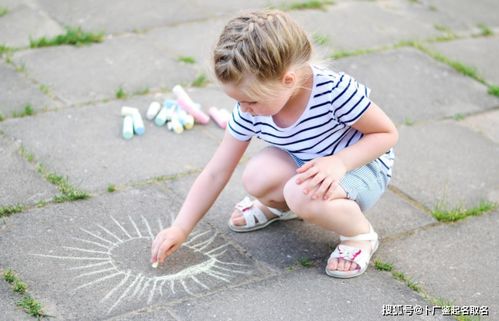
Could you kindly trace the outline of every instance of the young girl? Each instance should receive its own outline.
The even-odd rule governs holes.
[[[161,263],[182,245],[199,220],[205,215],[227,183],[254,135],[270,144],[248,162],[243,175],[243,186],[254,199],[246,198],[236,205],[228,226],[236,232],[247,232],[263,228],[275,221],[299,218],[340,234],[340,243],[329,258],[325,273],[331,276],[343,278],[358,276],[365,271],[372,255],[378,247],[378,238],[363,212],[374,204],[384,191],[390,179],[393,156],[392,148],[398,139],[398,133],[394,125],[381,109],[368,98],[370,90],[348,75],[321,68],[311,64],[312,46],[304,31],[285,13],[275,10],[264,10],[243,14],[233,19],[225,26],[214,51],[214,71],[225,93],[237,101],[223,139],[212,158],[193,184],[181,209],[172,226],[159,232],[152,244],[152,261]]]

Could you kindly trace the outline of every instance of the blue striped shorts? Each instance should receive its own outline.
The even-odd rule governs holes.
[[[348,172],[345,175],[341,180],[339,184],[347,194],[347,198],[355,201],[363,212],[372,207],[385,191],[390,179],[387,174],[383,169],[383,166],[378,159],[377,159],[363,166]],[[296,163],[297,167],[301,167],[305,162],[288,152],[288,153]]]

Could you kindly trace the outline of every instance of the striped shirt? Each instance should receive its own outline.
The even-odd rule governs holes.
[[[247,141],[255,136],[274,146],[287,151],[297,158],[305,162],[320,157],[332,155],[357,142],[363,137],[362,133],[351,127],[369,107],[371,103],[369,97],[370,89],[364,85],[359,83],[352,77],[344,73],[339,73],[313,66],[313,81],[312,92],[305,110],[293,125],[285,128],[280,127],[274,123],[272,116],[253,116],[242,111],[238,102],[235,107],[228,125],[229,132],[238,140]],[[393,150],[391,149],[378,158],[386,174],[390,176],[394,157]]]

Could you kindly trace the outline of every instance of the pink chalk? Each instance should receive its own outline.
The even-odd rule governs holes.
[[[224,109],[218,109],[215,107],[210,107],[208,112],[209,114],[217,124],[221,128],[225,129],[230,118],[230,113],[228,112]]]
[[[205,124],[209,123],[210,117],[207,115],[198,107],[192,102],[188,101],[183,98],[178,98],[177,101],[180,106],[188,113],[191,114],[198,123]]]

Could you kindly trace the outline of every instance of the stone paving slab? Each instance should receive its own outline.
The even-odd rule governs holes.
[[[124,140],[121,136],[122,118],[119,113],[123,105],[138,107],[143,115],[154,97],[139,96],[125,101],[116,101],[40,114],[33,118],[13,119],[1,123],[0,128],[9,136],[21,140],[26,149],[30,152],[50,170],[67,177],[74,186],[87,190],[103,190],[110,184],[118,185],[165,175],[172,175],[203,167],[215,149],[217,141],[202,132],[207,129],[202,125],[196,125],[194,129],[179,135],[169,131],[164,127],[158,127],[144,118],[145,132],[144,136],[136,136],[129,141]]]
[[[21,3],[14,6],[7,7],[9,11],[7,14],[0,18],[0,44],[3,44],[9,47],[29,47],[30,43],[30,39],[37,39],[43,37],[52,37],[64,32],[64,29],[56,21],[51,18],[33,2],[29,3]]]
[[[161,321],[177,321],[179,320],[172,316],[170,312],[166,308],[162,307],[154,307],[149,309],[143,309],[126,314],[121,315],[105,320],[108,321],[152,321],[156,320]]]
[[[467,117],[463,120],[457,123],[466,126],[480,133],[486,137],[492,140],[494,143],[499,144],[499,110],[495,110],[493,111],[484,113]]]
[[[466,0],[428,0],[427,4],[434,7],[438,12],[443,12],[454,20],[469,28],[475,28],[480,24],[484,24],[492,28],[499,28],[499,18],[497,14],[495,14],[499,9],[499,3],[494,0],[484,0],[477,2],[472,5]]]
[[[57,187],[45,181],[27,161],[19,155],[18,146],[3,136],[0,136],[0,165],[0,178],[0,207],[11,205],[20,204],[31,205],[37,201],[49,199],[58,193]]]
[[[379,320],[390,317],[382,317],[382,311],[383,305],[390,304],[429,305],[425,301],[401,283],[393,279],[390,274],[370,270],[360,278],[345,280],[333,279],[324,274],[321,267],[296,271],[255,284],[245,285],[201,298],[187,301],[172,308],[174,314],[181,320],[263,320],[305,320],[309,319],[318,320]],[[444,320],[443,316],[399,316],[396,320]]]
[[[499,84],[499,63],[497,60],[497,54],[499,51],[499,39],[498,35],[493,37],[477,38],[458,40],[450,42],[436,43],[432,44],[431,47],[440,53],[454,60],[458,61],[475,68],[482,77],[491,84]]]
[[[3,93],[0,96],[0,112],[5,118],[12,117],[14,113],[21,114],[24,110],[25,106],[30,105],[35,113],[36,112],[48,108],[60,107],[60,104],[52,100],[41,92],[32,81],[28,79],[21,73],[16,72],[13,67],[0,61],[0,91]]]
[[[411,126],[403,126],[399,128],[400,139],[397,148],[396,174],[393,179],[392,184],[432,210],[441,201],[450,208],[463,206],[468,207],[475,207],[481,199],[497,202],[499,169],[499,145],[493,143],[479,134],[460,125],[456,125],[454,121],[443,121]]]
[[[499,316],[499,298],[497,288],[499,281],[499,276],[497,272],[498,261],[497,250],[499,243],[497,232],[499,225],[499,211],[477,217],[469,218],[454,224],[444,224],[426,229],[419,230],[405,238],[391,241],[389,245],[384,247],[376,254],[384,261],[393,263],[397,269],[403,272],[429,292],[434,297],[444,298],[455,305],[462,306],[476,305],[489,307],[490,315],[490,320],[497,320]]]
[[[3,278],[3,273],[5,272],[0,269],[0,277],[1,275],[0,284],[0,310],[2,315],[0,317],[1,320],[16,321],[32,321],[33,319],[22,311],[22,309],[16,306],[17,301],[19,301],[22,297],[12,291],[11,287]]]
[[[102,43],[83,47],[62,46],[23,51],[15,53],[13,57],[15,64],[26,66],[27,73],[39,82],[47,86],[60,98],[69,104],[100,100],[114,97],[119,88],[130,94],[152,88],[170,88],[179,83],[189,83],[194,80],[196,72],[193,67],[176,62],[177,57],[169,55],[171,46],[161,43],[154,44],[145,42],[143,34],[110,39]]]
[[[327,48],[332,50],[329,54],[336,50],[350,50],[380,47],[397,43],[407,39],[420,40],[437,36],[441,34],[431,24],[422,23],[410,14],[385,10],[379,2],[356,1],[335,3],[325,11],[311,10],[297,10],[289,13],[310,33],[328,37]]]
[[[229,230],[227,223],[236,203],[246,195],[243,187],[241,178],[244,166],[239,164],[231,180],[203,220],[209,223],[246,249],[256,259],[278,269],[285,269],[295,265],[303,258],[316,259],[325,261],[339,240],[337,235],[312,224],[297,220],[285,222],[276,222],[264,229],[250,233],[236,233]],[[381,238],[391,236],[436,222],[433,218],[409,205],[392,193],[388,191],[374,208],[368,211],[366,215],[376,229]],[[177,180],[166,182],[165,186],[178,196],[180,203],[184,200],[197,174],[193,174]]]
[[[465,114],[495,108],[499,102],[499,98],[487,95],[487,88],[476,81],[461,75],[449,67],[412,48],[405,48],[382,53],[341,59],[332,63],[333,69],[347,72],[372,89],[371,97],[392,119],[396,123],[401,123],[405,120],[417,121],[449,117],[459,113]]]
[[[158,0],[144,2],[139,0],[134,0],[125,2],[117,0],[103,2],[78,0],[70,3],[66,1],[39,0],[43,7],[49,14],[66,25],[79,25],[89,30],[110,33],[139,30],[178,24],[194,20],[201,20],[212,17],[231,14],[241,9],[262,7],[272,2],[265,0],[260,0],[249,2],[240,0],[228,2],[219,0],[213,1],[196,1],[192,3],[164,1]],[[112,12],[117,19],[109,19],[109,12]]]
[[[201,224],[178,251],[168,259],[166,264],[155,270],[150,265],[150,247],[153,237],[170,222],[174,213],[171,209],[176,202],[175,196],[153,187],[148,188],[105,195],[85,201],[54,205],[11,216],[0,236],[0,268],[12,268],[29,286],[34,295],[43,305],[54,306],[50,311],[55,320],[95,320],[108,318],[156,304],[172,302],[191,296],[197,296],[271,275],[270,270],[246,257],[216,230]]]

